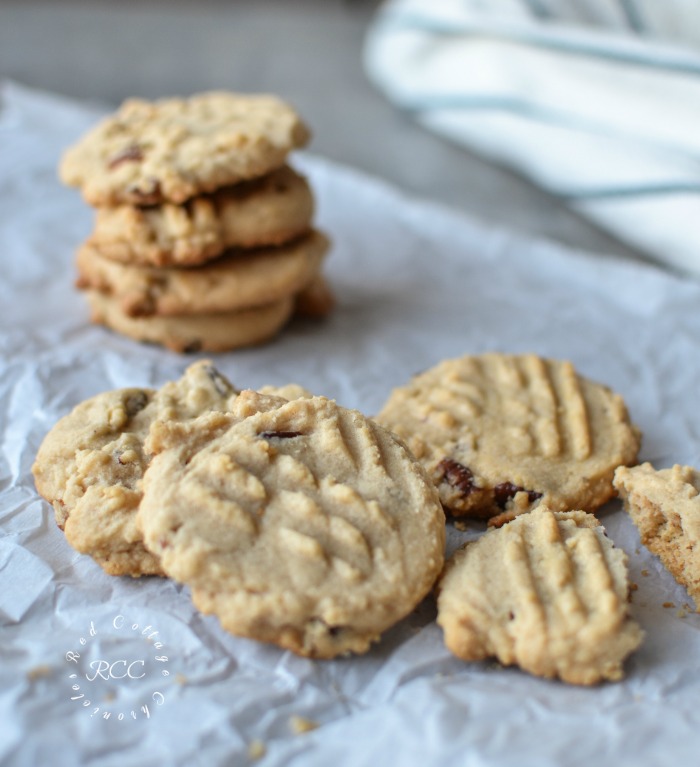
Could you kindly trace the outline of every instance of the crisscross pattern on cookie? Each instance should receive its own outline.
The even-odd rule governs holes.
[[[198,434],[210,431],[210,444],[189,446],[181,433],[173,433],[169,448],[155,458],[145,481],[145,494],[139,517],[147,546],[161,557],[165,571],[191,586],[198,606],[216,612],[225,627],[234,633],[278,643],[303,654],[328,657],[347,651],[364,651],[377,635],[413,608],[431,586],[441,569],[444,541],[444,519],[436,492],[422,469],[392,435],[357,412],[344,409],[321,397],[288,402],[246,391],[238,397],[229,414],[200,419]]]
[[[616,466],[635,460],[640,437],[630,422],[623,400],[613,392],[578,375],[571,364],[528,355],[487,354],[445,361],[393,392],[377,419],[405,439],[439,486],[442,502],[454,513],[493,518],[507,508],[512,514],[527,510],[538,502],[547,503],[553,508],[595,508],[613,494],[611,479]]]
[[[626,554],[614,547],[594,517],[583,512],[553,512],[541,508],[486,535],[457,553],[448,564],[440,587],[438,622],[444,627],[446,644],[456,655],[469,661],[495,657],[506,665],[515,664],[536,675],[559,678],[573,683],[591,684],[603,679],[619,679],[622,675],[622,661],[641,642],[642,632],[629,616]]]

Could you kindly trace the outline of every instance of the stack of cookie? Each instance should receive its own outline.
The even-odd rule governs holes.
[[[286,164],[288,153],[308,142],[309,131],[292,108],[275,97],[215,92],[152,103],[130,99],[113,115],[104,120],[65,153],[59,170],[63,182],[80,188],[86,202],[96,207],[96,228],[77,253],[78,286],[86,292],[94,320],[138,340],[159,343],[176,351],[223,351],[263,342],[277,333],[295,311],[320,317],[332,307],[332,297],[320,271],[329,242],[312,227],[314,200],[307,181]]]

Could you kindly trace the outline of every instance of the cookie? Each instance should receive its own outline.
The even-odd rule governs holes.
[[[78,287],[108,294],[124,315],[131,317],[143,316],[228,313],[274,303],[297,293],[309,283],[318,271],[328,247],[328,239],[317,231],[282,246],[243,251],[229,251],[225,256],[196,267],[184,269],[125,265],[103,257],[92,247],[85,245],[77,253]]]
[[[627,556],[614,546],[595,517],[582,511],[554,512],[541,506],[529,514],[515,519],[501,528],[492,529],[454,554],[447,564],[438,588],[438,624],[443,628],[446,645],[457,656],[470,662],[495,657],[504,665],[516,665],[534,675],[585,685],[622,678],[624,659],[639,646],[644,633],[629,615],[627,568]]]
[[[144,497],[137,517],[147,546],[160,558],[165,572],[191,588],[193,600],[200,610],[217,615],[223,627],[233,634],[275,644],[307,657],[330,658],[350,652],[363,653],[380,634],[411,611],[430,590],[443,565],[444,516],[436,490],[423,470],[397,438],[359,413],[319,397],[289,402],[246,390],[237,397],[229,413],[210,415],[184,426],[161,424],[153,435],[156,454],[144,481]]]
[[[144,547],[135,523],[135,514],[141,499],[141,481],[151,458],[143,446],[151,426],[156,420],[183,421],[208,411],[226,409],[236,390],[208,361],[191,365],[179,381],[167,384],[158,391],[150,388],[126,388],[99,394],[80,404],[53,427],[42,442],[32,469],[38,492],[53,505],[58,526],[63,529],[70,544],[80,552],[91,555],[106,572],[113,575],[129,575],[162,574],[157,558]]]
[[[623,500],[625,509],[639,530],[641,541],[652,553],[658,556],[662,563],[672,574],[678,583],[684,586],[695,603],[696,609],[700,608],[700,473],[691,467],[676,465],[669,469],[655,470],[651,464],[646,463],[632,468],[622,467],[615,472],[614,485]]]
[[[188,315],[133,317],[124,314],[118,300],[97,291],[89,290],[86,294],[92,313],[92,321],[101,324],[138,341],[159,344],[175,352],[188,353],[203,351],[208,352],[222,352],[264,343],[277,334],[290,318],[294,309],[295,297],[290,296],[269,304],[232,312]]]
[[[439,489],[442,503],[453,514],[486,519],[496,526],[543,503],[554,510],[581,509],[593,511],[614,495],[613,472],[619,465],[635,463],[641,435],[631,423],[623,399],[608,388],[578,375],[571,363],[540,358],[532,354],[510,355],[492,353],[444,361],[392,392],[377,420],[401,436],[426,468]]]
[[[104,119],[64,153],[59,170],[60,179],[68,185],[79,187],[85,200],[94,206],[112,206],[120,204],[147,205],[169,202],[179,204],[192,197],[249,179],[262,176],[283,165],[290,151],[306,144],[310,132],[293,109],[277,97],[210,91],[184,99],[173,98],[152,102],[136,99],[127,100],[116,113]]]
[[[87,243],[105,257],[129,264],[164,267],[197,265],[216,257],[231,248],[248,248],[281,244],[301,236],[309,230],[314,208],[312,193],[305,179],[286,166],[263,177],[221,189],[209,195],[192,198],[181,205],[169,204],[144,207],[125,205],[97,208],[95,228]]]

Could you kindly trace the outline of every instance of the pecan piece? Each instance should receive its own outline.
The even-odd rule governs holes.
[[[496,504],[499,508],[504,509],[509,501],[519,492],[526,492],[527,494],[529,503],[533,503],[537,500],[542,497],[542,493],[526,489],[509,482],[505,482],[499,484],[494,487],[494,499]]]
[[[475,490],[474,481],[474,476],[470,469],[457,462],[449,458],[444,458],[439,463],[437,467],[438,481],[444,481],[452,487],[462,493],[465,497],[471,494]]]
[[[129,417],[134,417],[139,412],[145,408],[148,403],[149,399],[145,392],[138,392],[128,397],[125,402],[125,406],[126,412]]]
[[[207,375],[211,380],[216,390],[221,396],[226,397],[232,393],[233,389],[225,377],[212,365],[208,364],[204,368]]]
[[[143,186],[137,185],[131,186],[127,188],[127,193],[137,205],[149,205],[158,203],[161,198],[161,186],[159,180],[155,178],[146,179]]]
[[[138,145],[132,144],[111,157],[108,163],[108,169],[111,170],[126,162],[139,162],[143,160],[144,156],[141,149]]]

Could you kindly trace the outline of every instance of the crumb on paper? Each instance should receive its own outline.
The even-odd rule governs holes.
[[[459,520],[455,520],[454,523],[454,527],[458,530],[462,532],[466,532],[470,529],[469,528],[466,522]]]
[[[630,592],[633,592],[638,590],[638,584],[634,583],[635,582],[630,582],[629,587]]]
[[[112,691],[107,691],[103,697],[103,701],[106,703],[114,701],[116,698],[116,694]]]
[[[646,577],[649,575],[649,571],[646,569],[642,569],[641,571],[641,575],[645,577]]]
[[[686,618],[688,613],[685,609],[682,608],[677,611],[676,616],[681,619]]]
[[[175,682],[180,685],[184,685],[188,683],[188,679],[184,674],[178,673],[175,677]]]
[[[248,757],[253,760],[257,760],[262,758],[266,753],[266,748],[264,743],[260,740],[255,740],[251,741],[248,747]]]
[[[662,607],[667,608],[674,608],[676,607],[675,603],[668,601],[667,601],[662,604]]]
[[[54,672],[51,666],[47,664],[42,664],[34,667],[28,670],[26,674],[28,681],[32,682],[42,678],[44,678],[49,676]]]
[[[306,733],[314,730],[318,728],[319,724],[312,720],[296,715],[289,718],[289,722],[290,728],[293,733],[297,735]]]

